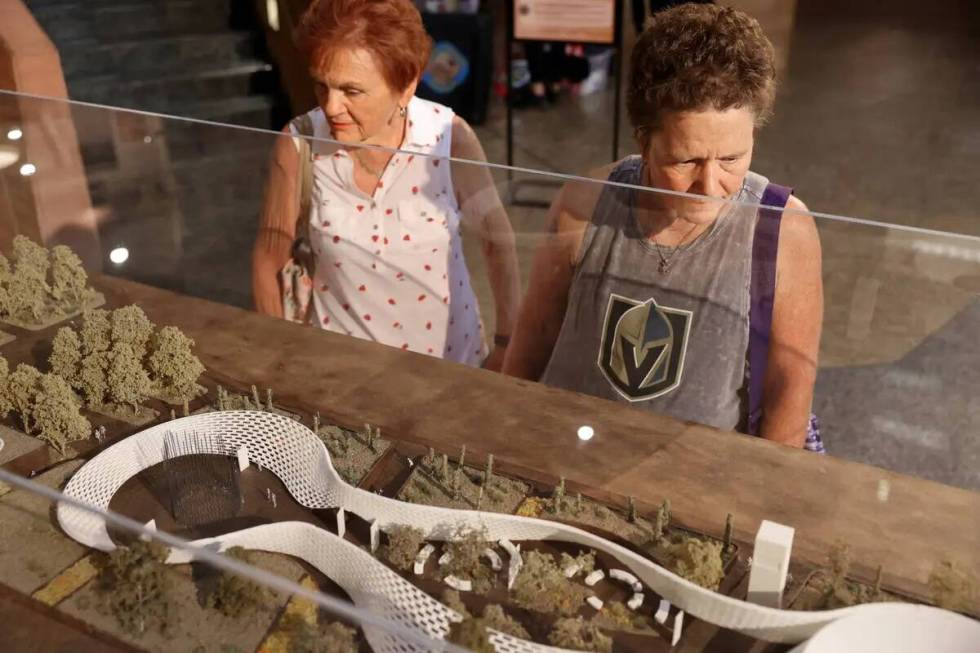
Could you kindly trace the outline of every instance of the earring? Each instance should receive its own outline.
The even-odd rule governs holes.
[[[399,110],[398,112],[400,117],[404,118],[407,114],[407,108],[403,106],[399,106]]]

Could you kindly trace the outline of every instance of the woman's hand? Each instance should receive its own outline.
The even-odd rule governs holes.
[[[494,346],[482,365],[483,369],[485,369],[498,372],[502,370],[503,363],[506,352],[506,347]]]

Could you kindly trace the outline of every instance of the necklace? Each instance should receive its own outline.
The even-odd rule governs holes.
[[[380,170],[373,168],[367,164],[361,156],[357,154],[356,158],[359,163],[363,169],[371,175],[378,179],[380,179],[383,175],[384,167]]]
[[[661,274],[667,274],[670,269],[672,260],[677,253],[681,250],[683,244],[694,231],[698,225],[694,223],[675,248],[666,255],[661,246],[654,238],[651,238],[660,259],[658,269]]]

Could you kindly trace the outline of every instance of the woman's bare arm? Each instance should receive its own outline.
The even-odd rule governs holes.
[[[764,386],[763,420],[760,433],[765,438],[801,448],[805,442],[815,383],[823,312],[822,265],[820,242],[814,219],[806,212],[805,204],[792,196],[786,207],[792,210],[785,213],[781,222],[777,260],[777,276],[767,371]]]
[[[521,288],[514,232],[496,189],[489,168],[478,164],[453,163],[453,182],[465,224],[474,227],[481,240],[495,306],[495,332],[507,336],[512,334],[517,317]],[[485,163],[485,154],[477,136],[466,122],[457,116],[453,123],[452,157]],[[498,371],[503,361],[503,351],[492,352],[485,366]]]
[[[290,257],[299,210],[297,185],[299,176],[299,158],[296,146],[286,126],[283,135],[278,137],[274,146],[266,186],[264,202],[252,255],[252,276],[253,296],[256,309],[260,313],[282,318],[283,313],[278,273]]]

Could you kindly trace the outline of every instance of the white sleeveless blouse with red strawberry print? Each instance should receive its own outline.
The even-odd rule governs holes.
[[[309,238],[317,258],[311,321],[325,329],[378,342],[398,348],[476,366],[487,356],[479,310],[463,255],[460,233],[460,213],[452,182],[450,161],[453,112],[448,107],[413,97],[408,106],[405,142],[384,170],[373,197],[355,186],[352,156],[333,143],[313,142],[313,179]],[[330,128],[321,109],[310,111],[316,138],[330,139]]]

